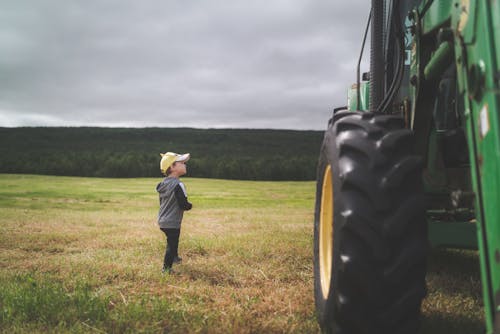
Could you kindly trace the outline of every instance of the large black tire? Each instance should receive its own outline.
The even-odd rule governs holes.
[[[315,216],[314,248],[315,300],[319,323],[323,331],[329,333],[362,334],[391,334],[395,333],[408,334],[417,333],[420,326],[420,312],[421,302],[426,293],[425,283],[427,244],[427,228],[425,216],[425,206],[421,176],[422,166],[421,158],[412,153],[414,144],[412,131],[405,129],[403,120],[395,116],[364,113],[342,112],[335,115],[325,134],[320,156],[318,170]]]

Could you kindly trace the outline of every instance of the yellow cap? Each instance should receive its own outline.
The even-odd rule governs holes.
[[[175,153],[171,152],[166,152],[168,153],[161,153],[159,154],[163,157],[162,158],[160,162],[160,166],[161,172],[165,174],[168,168],[175,162],[187,162],[190,158],[190,153],[180,154]]]

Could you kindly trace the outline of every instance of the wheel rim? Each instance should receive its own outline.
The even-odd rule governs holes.
[[[324,299],[327,299],[329,292],[332,273],[333,238],[333,191],[331,166],[327,165],[323,176],[323,180],[321,198],[319,241],[319,251],[320,275],[321,287]]]

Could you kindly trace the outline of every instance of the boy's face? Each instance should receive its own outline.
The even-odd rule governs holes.
[[[187,171],[187,168],[185,162],[175,162],[171,167],[171,175],[180,176],[185,175]]]

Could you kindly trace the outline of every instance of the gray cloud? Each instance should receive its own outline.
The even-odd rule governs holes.
[[[215,0],[205,1],[168,0],[124,1],[113,0],[97,1],[6,1],[0,1],[0,126],[46,125],[135,126],[248,127],[268,128],[323,129],[333,107],[345,104],[347,87],[355,80],[355,68],[369,5],[367,0],[339,1],[286,1],[282,0],[230,1]]]

